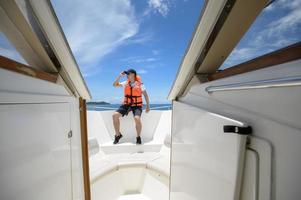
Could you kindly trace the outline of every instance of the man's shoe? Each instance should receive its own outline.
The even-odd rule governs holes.
[[[136,138],[136,144],[141,144],[142,142],[141,141],[141,137],[139,136],[137,137]]]
[[[122,137],[123,137],[121,133],[119,135],[115,135],[115,138],[113,144],[117,144]]]

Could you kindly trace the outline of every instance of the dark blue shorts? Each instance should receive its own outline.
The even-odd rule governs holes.
[[[121,105],[116,111],[120,113],[123,116],[127,115],[130,111],[132,111],[134,116],[141,116],[142,114],[142,107],[140,106],[135,106]]]

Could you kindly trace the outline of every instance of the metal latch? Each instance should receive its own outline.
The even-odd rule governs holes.
[[[71,129],[68,133],[68,138],[71,138],[73,134]]]
[[[248,135],[252,134],[252,127],[250,126],[242,127],[231,125],[224,125],[223,128],[224,132],[227,133],[236,133],[242,135]]]

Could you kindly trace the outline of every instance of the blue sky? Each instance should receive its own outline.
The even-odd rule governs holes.
[[[149,94],[152,103],[163,103],[167,102],[166,98],[175,77],[183,56],[190,40],[204,3],[202,0],[77,0],[51,0],[67,39],[90,90],[94,100],[102,100],[114,103],[120,103],[123,95],[123,91],[112,87],[112,82],[121,71],[128,68],[135,68],[141,76]],[[277,0],[264,10],[221,67],[226,68],[283,47],[301,40],[301,0]],[[21,62],[26,63],[2,33],[0,33],[0,54]]]
[[[256,20],[248,31],[221,67],[221,69],[227,68],[232,66],[259,56],[287,46],[294,43],[301,41],[301,0],[275,0],[270,6],[264,9],[262,13],[258,16]]]
[[[176,74],[178,68],[200,14],[203,5],[203,1],[195,0],[175,0],[171,1],[159,0],[137,0],[133,1],[125,0],[92,0],[88,1],[60,0],[51,0],[52,3],[68,40],[94,99],[116,103],[120,103],[123,95],[122,88],[113,88],[112,84],[118,74],[123,70],[130,68],[134,68],[140,74],[149,94],[152,103],[163,103],[167,102],[166,98]]]

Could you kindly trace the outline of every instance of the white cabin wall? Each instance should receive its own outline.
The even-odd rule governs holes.
[[[27,94],[31,94],[53,96],[69,96],[69,95],[66,90],[62,87],[52,83],[34,78],[14,72],[0,68],[0,89],[1,93],[8,92],[14,94],[20,94],[22,93]],[[1,102],[5,101],[5,94],[1,100]],[[10,100],[15,101],[20,101],[17,99],[11,99],[10,97]],[[8,100],[6,100],[9,103],[13,103]]]
[[[234,119],[245,122],[253,127],[253,134],[251,137],[251,142],[253,137],[261,139],[270,144],[272,148],[272,177],[270,177],[272,181],[271,191],[264,191],[265,194],[270,193],[271,198],[275,200],[290,199],[299,199],[301,195],[300,187],[301,183],[301,177],[299,174],[301,167],[301,161],[300,156],[301,148],[300,144],[301,140],[301,109],[300,105],[301,99],[301,86],[242,90],[207,93],[205,89],[209,86],[217,86],[255,81],[288,77],[301,77],[301,60],[298,60],[278,65],[263,69],[218,80],[192,86],[184,97],[179,98],[180,102],[191,105]],[[270,190],[263,185],[259,185],[259,190]],[[191,160],[191,164],[197,161]]]
[[[83,178],[79,113],[78,99],[70,95],[63,86],[2,69],[0,69],[0,118],[1,144],[0,171],[0,185],[1,190],[5,189],[4,185],[6,185],[6,190],[0,192],[0,199],[10,199],[4,197],[10,197],[14,199],[30,200],[37,199],[74,199],[79,200],[84,199],[83,184]],[[68,140],[68,132],[72,130],[73,137]],[[5,176],[6,178],[11,177],[11,180],[2,178]],[[66,181],[65,185],[62,180]],[[8,184],[7,180],[12,184]]]
[[[243,122],[212,113],[194,106],[191,106],[181,102],[173,101],[172,137],[171,160],[171,200],[224,200],[239,200],[239,195],[242,171],[246,140],[246,136],[230,133],[223,133],[223,125],[245,126]]]

